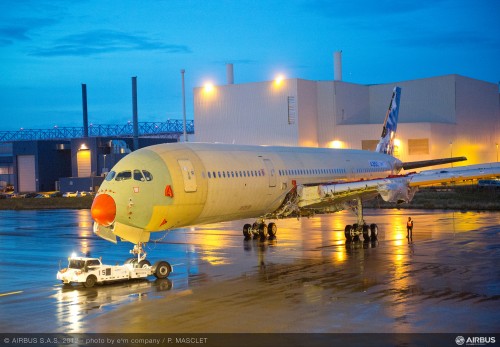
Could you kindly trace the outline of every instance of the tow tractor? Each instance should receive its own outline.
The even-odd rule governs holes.
[[[81,283],[84,287],[89,288],[93,287],[97,283],[105,283],[142,278],[146,278],[152,275],[159,279],[166,278],[173,270],[172,266],[166,261],[159,261],[152,265],[145,258],[146,254],[143,253],[141,245],[137,245],[130,253],[137,254],[137,257],[131,258],[126,261],[124,265],[106,265],[102,263],[101,258],[79,257],[73,254],[68,260],[68,267],[58,271],[57,278],[67,285],[74,283]]]

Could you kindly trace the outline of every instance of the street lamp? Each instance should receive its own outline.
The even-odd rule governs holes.
[[[185,81],[184,77],[185,71],[184,69],[181,69],[182,85],[182,89],[183,109],[183,132],[184,142],[187,142],[187,137],[186,118],[186,110],[185,91]]]
[[[452,151],[453,142],[451,141],[449,142],[450,148],[450,158],[454,157],[453,156]],[[451,167],[453,167],[453,163],[451,163]]]

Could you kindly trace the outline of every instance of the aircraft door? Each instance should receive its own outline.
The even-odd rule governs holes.
[[[189,159],[179,159],[178,161],[182,174],[184,182],[184,188],[185,192],[196,192],[197,190],[197,185],[194,167]]]
[[[269,187],[275,187],[276,185],[276,173],[273,165],[270,159],[263,159],[264,163],[266,166],[269,177]]]

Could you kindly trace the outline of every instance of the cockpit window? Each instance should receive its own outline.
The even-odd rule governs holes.
[[[118,181],[126,180],[131,179],[132,175],[132,172],[130,171],[123,171],[119,173],[116,176],[115,180]]]
[[[151,181],[153,180],[153,176],[152,175],[149,171],[145,170],[142,170],[142,172],[146,180],[147,181]]]
[[[105,179],[107,180],[105,181],[109,181],[113,180],[114,176],[115,178],[116,172],[114,171],[110,171],[107,175]]]
[[[143,175],[140,170],[134,170],[134,180],[139,181],[145,181],[145,179]]]

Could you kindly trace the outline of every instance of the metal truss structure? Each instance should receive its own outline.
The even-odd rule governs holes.
[[[21,129],[17,131],[0,131],[0,142],[4,142],[24,140],[46,140],[53,139],[57,140],[62,139],[80,138],[84,136],[84,127],[55,127],[51,129]],[[139,122],[139,137],[150,137],[174,139],[178,140],[183,133],[183,121],[175,119],[164,122]],[[133,125],[131,121],[124,125],[99,125],[91,124],[88,128],[88,135],[92,137],[133,137]],[[186,123],[186,130],[188,134],[194,134],[194,121],[189,119]]]

